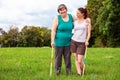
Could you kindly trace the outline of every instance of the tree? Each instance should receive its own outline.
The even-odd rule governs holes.
[[[105,0],[103,4],[103,8],[102,6],[99,11],[99,15],[97,21],[100,26],[99,29],[101,33],[104,37],[101,38],[104,40],[106,40],[106,46],[117,47],[119,47],[120,45],[120,21],[119,16],[120,18],[120,11],[119,13],[120,9],[119,6],[120,8],[120,1],[116,0]]]
[[[51,38],[50,39],[51,34],[51,30],[46,27],[41,27],[41,29],[43,33],[44,37],[43,35],[44,45],[45,46],[50,46],[50,42]]]
[[[92,25],[91,38],[90,38],[90,46],[97,45],[97,46],[101,46],[101,44],[100,45],[97,44],[102,42],[97,42],[97,41],[101,41],[99,36],[100,36],[100,33],[99,33],[99,24],[97,23],[98,11],[102,5],[103,6],[103,4],[102,3],[104,0],[88,0],[88,3],[86,7],[87,7],[88,10],[89,12],[89,16],[91,18],[91,25]],[[97,43],[96,42],[97,42]]]
[[[9,47],[16,47],[17,43],[18,43],[18,39],[19,29],[16,27],[12,28],[14,27],[11,27],[7,34],[7,36],[6,36],[8,41]]]
[[[44,42],[43,38],[44,34],[43,36],[43,32],[42,32],[40,27],[28,26],[26,26],[22,29],[21,34],[21,38],[23,42],[24,46],[33,47],[39,47],[43,46],[43,40]]]
[[[7,33],[1,28],[0,29],[0,47],[4,45],[3,44],[2,40],[3,40],[2,36]]]
[[[15,46],[20,47],[39,47],[46,46],[50,46],[50,34],[51,30],[46,27],[32,26],[24,26],[20,32],[19,31],[17,27],[13,27],[13,25],[8,32],[4,34],[3,33],[0,37],[0,43],[3,43],[3,47],[17,47]],[[1,28],[0,31],[0,32],[4,32]]]

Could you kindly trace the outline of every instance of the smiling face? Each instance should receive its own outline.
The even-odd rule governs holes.
[[[58,7],[58,13],[63,17],[65,17],[67,14],[67,9],[66,5],[62,4],[61,3]]]
[[[78,8],[77,13],[76,14],[78,18],[82,18],[86,19],[88,17],[88,13],[86,8]]]
[[[78,18],[84,18],[84,13],[81,13],[81,11],[77,10],[76,14]]]
[[[67,9],[63,7],[64,8],[59,9],[59,14],[62,16],[66,16],[67,14]]]

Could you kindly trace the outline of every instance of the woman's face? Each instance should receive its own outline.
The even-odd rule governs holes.
[[[78,18],[83,18],[84,16],[83,17],[83,13],[80,12],[82,11],[77,10],[76,14]]]
[[[66,8],[63,8],[59,10],[59,14],[62,16],[66,16],[67,14],[67,12]]]

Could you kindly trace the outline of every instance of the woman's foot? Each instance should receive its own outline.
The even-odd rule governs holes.
[[[81,70],[80,72],[77,73],[80,77],[82,74]]]
[[[57,70],[56,73],[56,75],[59,75],[60,74],[60,70]]]
[[[80,76],[83,74],[79,73],[76,75]]]

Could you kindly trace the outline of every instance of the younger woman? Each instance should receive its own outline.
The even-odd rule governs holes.
[[[78,8],[77,12],[76,16],[77,14],[77,19],[74,23],[74,33],[72,37],[71,44],[71,52],[74,53],[75,61],[75,63],[77,71],[78,74],[81,75],[83,70],[83,60],[85,52],[86,46],[88,46],[91,32],[91,25],[90,18],[86,18],[88,17],[87,9],[82,8]]]

